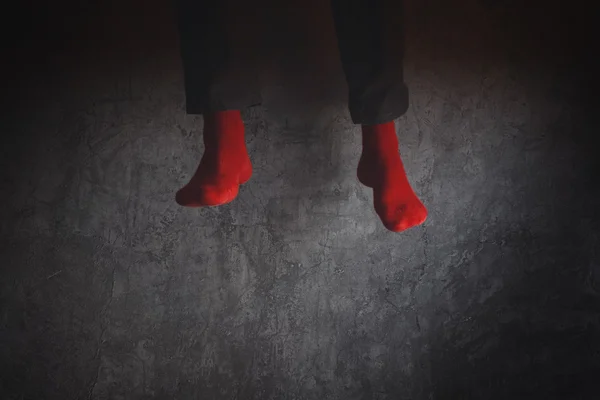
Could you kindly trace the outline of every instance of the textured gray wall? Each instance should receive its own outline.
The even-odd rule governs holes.
[[[300,18],[281,24],[296,50],[262,65],[266,77],[262,105],[244,111],[248,143],[256,173],[235,202],[215,209],[183,209],[174,204],[174,192],[187,181],[201,155],[201,118],[184,115],[181,67],[168,7],[157,3],[142,9],[120,5],[104,14],[92,8],[98,22],[86,31],[99,40],[85,46],[74,37],[67,50],[56,48],[47,64],[27,64],[2,124],[9,144],[2,147],[2,178],[6,205],[1,210],[1,286],[0,397],[4,399],[526,399],[590,399],[598,397],[600,276],[597,158],[590,137],[598,128],[585,90],[590,87],[579,47],[569,45],[577,33],[557,23],[562,15],[546,7],[547,14],[468,0],[460,0],[451,9],[442,1],[408,2],[406,78],[411,90],[411,110],[397,122],[402,153],[412,184],[431,212],[424,226],[396,235],[383,229],[371,205],[372,195],[354,177],[360,151],[360,129],[351,125],[344,103],[344,87],[325,1],[292,13]],[[317,18],[316,24],[301,26],[303,18]]]

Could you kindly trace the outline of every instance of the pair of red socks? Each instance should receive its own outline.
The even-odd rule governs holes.
[[[188,184],[177,192],[176,200],[179,205],[192,207],[215,206],[229,203],[237,196],[240,185],[248,181],[252,174],[252,167],[245,143],[243,123],[239,109],[204,114],[204,131],[203,136],[205,151],[196,172]],[[374,207],[385,227],[393,232],[399,232],[423,223],[427,216],[427,210],[414,192],[407,178],[400,156],[394,121],[382,124],[362,126],[362,139],[363,147],[357,174],[359,181],[364,185],[373,189]]]

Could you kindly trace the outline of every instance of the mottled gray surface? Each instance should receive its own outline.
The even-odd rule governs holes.
[[[408,5],[406,78],[411,90],[411,110],[397,122],[402,153],[411,181],[431,213],[425,225],[397,235],[384,230],[371,206],[372,193],[357,183],[355,169],[360,152],[360,131],[349,122],[331,28],[303,52],[288,54],[278,73],[273,70],[263,92],[263,104],[245,111],[248,144],[256,172],[234,203],[216,209],[183,209],[174,204],[174,192],[188,180],[201,154],[201,118],[184,115],[181,69],[166,9],[158,4],[137,19],[122,13],[104,33],[111,45],[57,59],[51,82],[28,78],[2,128],[11,138],[2,149],[2,179],[6,204],[1,210],[0,399],[363,399],[595,399],[600,391],[600,266],[598,161],[590,138],[598,128],[585,90],[590,86],[583,63],[575,63],[579,48],[567,46],[563,30],[550,19],[530,28],[536,12],[510,16],[512,8],[463,0],[452,10],[439,0]],[[119,37],[119,27],[132,25],[138,36]],[[318,54],[311,66],[297,63],[308,54]],[[127,50],[119,52],[110,38],[115,38]],[[320,37],[312,27],[300,33]]]

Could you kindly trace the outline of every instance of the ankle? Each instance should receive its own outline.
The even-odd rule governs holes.
[[[220,125],[229,124],[229,123],[242,121],[241,114],[240,110],[224,110],[220,111],[217,111],[204,114],[204,120],[205,124],[216,125]]]
[[[217,148],[221,148],[225,149],[245,145],[245,140],[244,136],[245,130],[244,124],[239,110],[227,110],[206,114],[204,117],[204,124],[203,137],[205,145]]]
[[[362,138],[363,154],[368,155],[374,154],[380,156],[394,156],[398,151],[399,146],[396,134],[394,122],[384,123],[385,124],[362,126]]]
[[[375,163],[388,164],[394,162],[401,156],[397,147],[375,146],[363,146],[361,157],[361,161],[369,163]]]

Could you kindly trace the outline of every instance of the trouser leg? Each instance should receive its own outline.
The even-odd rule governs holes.
[[[339,50],[349,92],[349,108],[352,120],[355,124],[370,125],[383,123],[391,121],[405,113],[408,108],[408,90],[404,82],[402,61],[403,57],[402,0],[331,0]]]
[[[182,59],[185,85],[186,105],[187,114],[200,114],[219,111],[240,109],[250,105],[260,96],[248,89],[249,85],[238,72],[241,66],[236,65],[236,57],[228,24],[227,13],[232,13],[229,2],[221,0],[177,0],[177,18],[180,41],[180,51]]]

